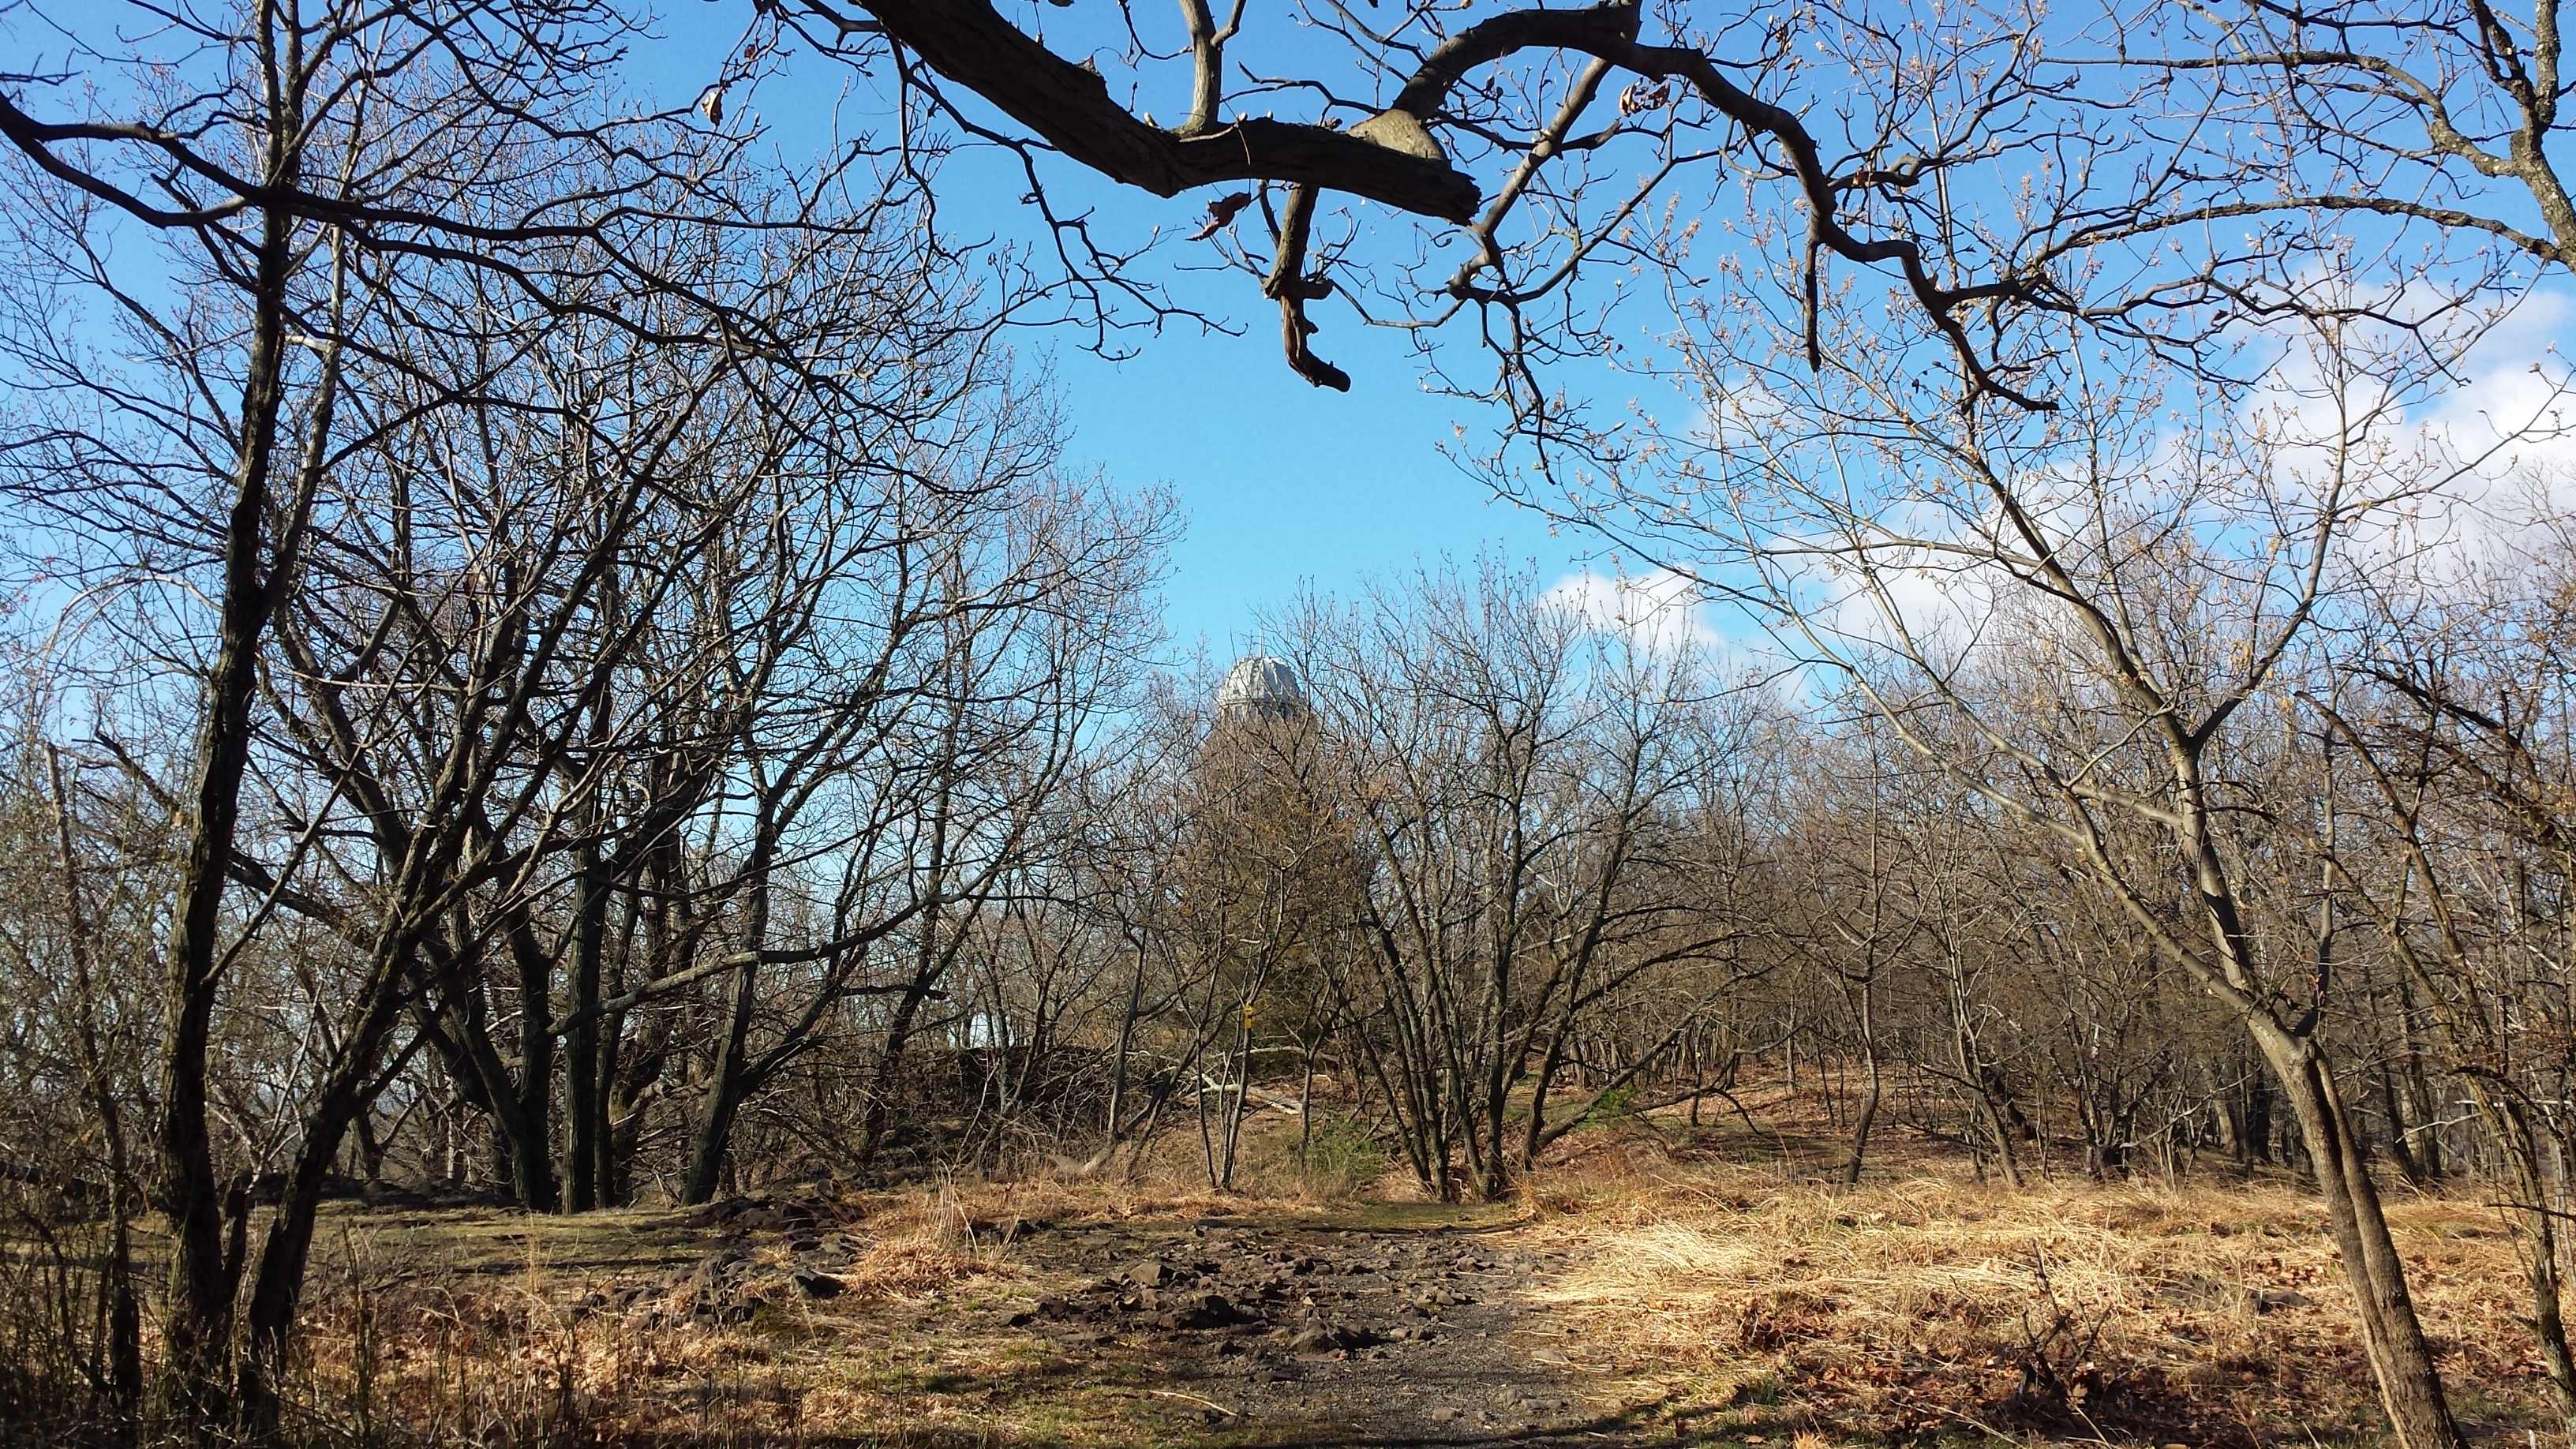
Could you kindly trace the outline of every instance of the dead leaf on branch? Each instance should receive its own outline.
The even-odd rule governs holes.
[[[1198,229],[1186,238],[1192,242],[1208,240],[1232,223],[1235,216],[1252,202],[1252,195],[1248,192],[1238,192],[1217,198],[1210,202],[1207,214]]]

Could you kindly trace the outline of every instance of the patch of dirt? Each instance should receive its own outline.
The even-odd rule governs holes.
[[[1041,1333],[1069,1358],[1139,1352],[1161,1368],[1171,1391],[1202,1402],[1212,1427],[1322,1443],[1472,1443],[1508,1436],[1522,1442],[1596,1435],[1627,1406],[1602,1371],[1583,1366],[1526,1297],[1567,1270],[1568,1253],[1517,1231],[1371,1228],[1207,1220],[1180,1231],[1098,1225],[1038,1233],[1017,1255],[1065,1284],[1008,1303],[1002,1324]]]

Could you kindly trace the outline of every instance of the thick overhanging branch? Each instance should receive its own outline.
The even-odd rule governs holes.
[[[1119,181],[1168,197],[1202,185],[1257,180],[1314,185],[1367,198],[1403,211],[1462,224],[1472,217],[1481,195],[1474,180],[1452,166],[1324,126],[1249,117],[1192,137],[1147,124],[1113,100],[1101,75],[1054,53],[1007,21],[985,0],[867,0],[866,7],[892,38],[915,51],[929,67],[983,97],[1075,161]]]
[[[1633,0],[1608,0],[1604,3],[1574,10],[1536,10],[1508,13],[1477,23],[1436,47],[1408,80],[1393,106],[1427,120],[1444,104],[1450,91],[1471,71],[1527,49],[1563,49],[1599,54],[1603,48],[1634,44],[1640,28],[1640,10]]]
[[[1515,11],[1481,21],[1440,44],[1418,66],[1387,110],[1345,131],[1326,125],[1249,118],[1194,134],[1158,128],[1116,103],[1098,71],[1058,55],[1005,19],[987,0],[858,0],[886,36],[916,53],[929,68],[981,96],[1074,160],[1113,179],[1165,196],[1217,182],[1274,181],[1292,187],[1292,210],[1326,189],[1363,197],[1406,213],[1474,227],[1481,192],[1475,180],[1449,163],[1428,127],[1471,71],[1529,49],[1577,52],[1648,79],[1686,82],[1710,107],[1781,150],[1811,215],[1810,248],[1863,264],[1895,266],[1980,389],[2034,411],[2054,406],[2006,383],[1968,337],[1962,312],[1980,304],[2018,300],[2052,305],[2046,278],[2033,274],[1944,287],[1917,241],[1905,236],[1864,237],[1845,227],[1837,208],[1844,187],[1826,168],[1819,145],[1796,114],[1728,80],[1712,56],[1689,46],[1650,46],[1639,43],[1640,10],[1634,0],[1612,0],[1580,9]],[[1318,385],[1344,387],[1348,379],[1307,351],[1302,303],[1317,293],[1287,253],[1304,238],[1302,227],[1282,229],[1281,259],[1263,289],[1283,306],[1283,338],[1292,367]],[[847,31],[854,22],[832,13],[833,0],[798,0],[808,10]]]

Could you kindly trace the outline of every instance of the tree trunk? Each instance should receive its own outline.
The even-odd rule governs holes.
[[[775,862],[777,845],[771,800],[761,800],[761,820],[744,870],[748,886],[739,949],[745,959],[734,978],[735,984],[706,1089],[683,1190],[683,1203],[700,1205],[715,1197],[725,1164],[732,1122],[750,1088],[748,1054],[749,1026],[756,1006],[759,953],[765,948],[770,906],[768,872]]]
[[[1142,1002],[1147,959],[1146,942],[1140,934],[1132,940],[1135,953],[1135,965],[1114,1045],[1108,1099],[1104,1152],[1115,1147],[1119,1141],[1123,1119],[1124,1100],[1133,1035]],[[872,1092],[870,1112],[882,1115],[875,1104],[880,1098]]]
[[[1867,1144],[1882,1101],[1882,1073],[1877,1053],[1873,1047],[1866,1052],[1864,1066],[1864,1086],[1854,1114],[1848,1158],[1840,1174],[1842,1186],[1856,1186],[1861,1176]]]
[[[2250,1023],[2297,1121],[2329,1218],[2329,1229],[2356,1302],[2366,1350],[2392,1426],[2403,1449],[2462,1449],[2464,1442],[2450,1412],[2432,1352],[2413,1309],[2404,1274],[2366,1158],[2332,1076],[2314,1043],[2259,1017]]]
[[[376,1064],[400,1014],[411,974],[410,949],[389,942],[363,999],[363,1015],[353,1024],[306,1119],[302,1143],[266,1236],[246,1313],[247,1344],[238,1370],[237,1391],[241,1420],[255,1442],[276,1434],[280,1395],[321,1196],[351,1122],[367,1108],[376,1085]]]
[[[587,1212],[599,1205],[602,1122],[600,1030],[596,1011],[600,998],[601,966],[609,892],[601,847],[594,831],[581,847],[571,983],[571,1007],[575,1024],[568,1033],[565,1048],[565,1096],[566,1138],[564,1172],[569,1212]]]
[[[2520,1231],[2531,1328],[2549,1378],[2560,1418],[2562,1437],[2576,1446],[2576,1355],[2571,1354],[2564,1313],[2564,1281],[2559,1256],[2556,1214],[2552,1211],[2550,1185],[2529,1111],[2521,1100],[2497,1090],[2492,1082],[2472,1073],[2466,1083],[2501,1157],[2513,1196],[2508,1208]]]
[[[682,1203],[692,1205],[710,1202],[717,1192],[734,1117],[744,1090],[744,1069],[749,1027],[756,999],[756,962],[747,962],[738,970],[694,1135],[689,1168],[684,1183]]]
[[[861,1126],[858,1160],[862,1166],[872,1166],[882,1148],[888,1125],[891,1094],[920,1009],[936,985],[929,967],[916,972],[899,997],[871,1073],[870,1086]]]
[[[2022,1178],[2011,1139],[2012,1135],[2008,1123],[1991,1098],[1981,1089],[1976,1095],[1977,1111],[1988,1131],[1995,1150],[1997,1164],[2008,1188],[2017,1191],[2022,1187]]]
[[[105,1342],[100,1346],[105,1391],[111,1411],[120,1421],[130,1422],[139,1408],[143,1388],[139,1305],[134,1286],[131,1234],[131,1207],[138,1197],[118,1093],[112,1087],[101,1040],[96,987],[82,902],[82,881],[71,800],[57,750],[48,743],[46,754],[56,807],[57,843],[81,1048],[89,1093],[108,1157],[107,1195],[111,1214],[111,1241],[101,1272],[100,1292]]]
[[[2273,1128],[2271,1090],[2260,1074],[2248,1072],[2236,1098],[2230,1105],[2237,1115],[2236,1133],[2240,1165],[2250,1168],[2254,1163],[2268,1163],[2276,1160],[2272,1146]]]
[[[632,1160],[642,1132],[644,1096],[659,1080],[668,1057],[674,1017],[668,1009],[648,1013],[631,1046],[625,1040],[627,1012],[610,1013],[602,1022],[601,1078],[600,1194],[608,1205],[625,1205],[632,1197]],[[665,828],[652,838],[637,878],[629,882],[628,920],[621,936],[630,942],[639,929],[642,935],[642,956],[648,980],[693,969],[695,931],[674,929],[672,901],[681,887],[682,870],[676,834]],[[621,995],[629,986],[631,951],[621,948],[618,989]]]
[[[1491,1075],[1484,1085],[1477,1163],[1479,1173],[1478,1194],[1480,1201],[1491,1202],[1502,1200],[1506,1190],[1506,1160],[1508,1079],[1502,1069],[1503,1043],[1497,1042],[1490,1047],[1496,1059]]]
[[[160,1201],[171,1235],[171,1284],[163,1334],[169,1412],[203,1436],[224,1417],[220,1378],[232,1331],[235,1265],[224,1262],[222,1206],[207,1124],[207,1072],[211,1027],[223,957],[218,939],[248,757],[260,638],[272,612],[274,578],[263,573],[262,558],[283,389],[287,286],[295,249],[291,216],[274,207],[265,214],[253,285],[255,313],[242,393],[239,447],[224,534],[215,650],[204,684],[195,739],[187,837],[175,888],[165,984],[159,1087]],[[271,117],[268,163],[272,184],[291,184],[295,151],[278,117]]]
[[[873,1070],[860,1135],[858,1161],[862,1167],[872,1166],[883,1145],[894,1083],[923,1005],[937,993],[939,983],[964,940],[962,930],[949,934],[955,939],[944,939],[940,928],[945,916],[940,902],[948,881],[945,871],[946,819],[944,803],[933,838],[932,859],[944,864],[930,876],[931,904],[921,912],[912,974],[899,997]],[[1139,957],[1139,991],[1144,961]]]
[[[552,1008],[553,960],[539,942],[524,906],[513,908],[508,940],[517,970],[520,999],[520,1066],[517,1084],[518,1126],[513,1135],[513,1171],[523,1204],[531,1211],[553,1213],[561,1206],[552,1139],[555,1040]]]
[[[466,975],[467,968],[460,961],[441,970],[446,981],[437,1015],[423,1017],[423,1029],[440,1032],[440,1052],[448,1059],[451,1077],[468,1103],[488,1114],[492,1181],[513,1186],[523,1207],[549,1211],[545,1195],[552,1190],[552,1165],[542,1137],[526,1116],[526,1096],[516,1085],[490,1036],[482,983]]]
[[[1536,1157],[1549,1140],[1545,1120],[1548,1097],[1554,1078],[1560,1070],[1573,1016],[1570,1005],[1552,1032],[1539,1065],[1533,1072],[1528,1125],[1519,1154],[1519,1164],[1525,1174],[1534,1169]],[[1697,1106],[1695,1097],[1693,1107],[1695,1122]]]
[[[2419,1186],[2429,1184],[2430,1176],[2418,1160],[2412,1148],[2413,1135],[2400,1094],[2395,1072],[2386,1061],[2377,1064],[2374,1074],[2381,1101],[2381,1110],[2387,1122],[2389,1151],[2408,1184]]]
[[[2554,1214],[2549,1205],[2549,1189],[2530,1122],[2518,1103],[2494,1102],[2492,1090],[2481,1086],[2479,1094],[2497,1128],[2496,1134],[2520,1199],[2513,1208],[2523,1230],[2527,1295],[2531,1310],[2531,1326],[2553,1389],[2565,1441],[2576,1446],[2576,1355],[2571,1355],[2563,1308],[2564,1288]]]
[[[2417,1038],[2418,1007],[2411,972],[2397,975],[2400,1010],[2398,1022],[2405,1061],[2405,1095],[2414,1124],[2409,1140],[2413,1158],[2427,1178],[2439,1179],[2445,1172],[2442,1150],[2439,1099],[2432,1086],[2426,1066],[2425,1054]]]
[[[617,1131],[618,1120],[636,1104],[622,1097],[619,1088],[624,1079],[623,1040],[626,1018],[623,1012],[604,1016],[598,1024],[596,1059],[591,1079],[594,1120],[591,1130],[593,1159],[590,1168],[596,1205],[603,1207],[625,1206],[627,1196]],[[617,935],[613,977],[601,989],[608,994],[621,995],[627,990],[638,918],[638,901],[629,888]]]
[[[2000,1071],[1982,1061],[1978,1047],[1959,1014],[1954,1012],[1954,1047],[1961,1074],[1970,1084],[1974,1116],[1987,1132],[2007,1187],[2017,1191],[2023,1184],[2012,1144],[2012,1127],[1995,1085]]]

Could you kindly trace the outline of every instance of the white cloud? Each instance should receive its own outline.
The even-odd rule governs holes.
[[[2529,298],[2512,317],[2481,339],[2464,361],[2465,380],[2427,409],[2426,429],[2458,457],[2486,457],[2489,462],[2461,486],[2467,508],[2459,541],[2472,552],[2483,552],[2495,531],[2512,529],[2531,503],[2563,510],[2569,503],[2568,482],[2576,473],[2576,400],[2568,393],[2569,361],[2558,341],[2576,331],[2576,296],[2555,288]],[[2543,494],[2534,499],[2532,484]]]
[[[1540,606],[1568,610],[1598,631],[1624,633],[1647,651],[1671,655],[1693,647],[1713,649],[1724,645],[1723,635],[1708,623],[1699,589],[1687,575],[1661,567],[1639,575],[1620,570],[1607,574],[1585,569],[1564,576],[1543,593]]]
[[[2364,487],[2416,479],[2436,489],[2384,512],[2371,532],[2352,541],[2356,566],[2366,572],[2406,558],[2435,571],[2487,557],[2518,534],[2534,510],[2565,511],[2576,499],[2576,392],[2571,389],[2571,362],[2558,343],[2576,327],[2576,292],[2552,286],[2527,295],[2513,312],[2481,333],[2440,379],[2425,377],[2400,404],[2384,380],[2366,375],[2337,380],[2327,376],[2315,356],[2293,349],[2248,402],[2244,421],[2268,420],[2288,443],[2279,461],[2305,473],[2314,488],[2339,480],[2336,440],[2359,419],[2360,460],[2368,464]]]

